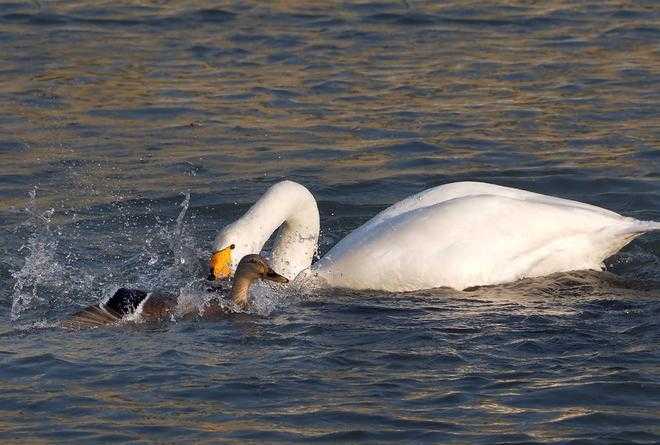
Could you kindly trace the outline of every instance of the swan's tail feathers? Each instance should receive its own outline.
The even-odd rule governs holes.
[[[652,221],[645,221],[635,220],[629,225],[624,228],[623,233],[634,235],[635,234],[640,235],[649,232],[660,231],[660,222]]]
[[[94,306],[90,306],[72,315],[69,319],[62,322],[63,327],[76,329],[96,327],[112,324],[120,321],[122,317],[119,312],[96,305]]]
[[[639,221],[638,224],[638,230],[642,233],[656,231],[660,231],[660,222],[652,221]]]
[[[647,222],[643,222],[650,228],[650,231],[660,231],[660,222],[652,221],[645,221]]]

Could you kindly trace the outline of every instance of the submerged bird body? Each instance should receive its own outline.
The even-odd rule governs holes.
[[[142,290],[121,288],[113,296],[103,303],[86,307],[73,315],[61,324],[66,327],[75,328],[100,326],[119,322],[125,317],[136,314],[143,321],[161,321],[176,315],[178,304],[178,299],[175,295],[160,293],[148,293]],[[289,282],[286,278],[274,272],[264,258],[259,255],[247,255],[240,261],[235,274],[231,294],[231,302],[240,309],[245,309],[249,307],[250,288],[254,281],[260,279],[282,283]],[[232,313],[234,309],[214,298],[207,303],[199,315],[205,318],[214,318]],[[191,312],[177,315],[191,315]]]
[[[398,291],[409,291],[444,286],[460,289],[473,286],[496,284],[572,270],[589,269],[602,270],[603,261],[638,236],[649,231],[660,230],[660,223],[639,221],[592,205],[491,184],[471,182],[462,182],[438,186],[410,197],[386,209],[343,239],[313,266],[310,261],[287,271],[289,279],[303,272],[297,279],[321,286]],[[294,199],[310,200],[300,184],[286,181],[273,186],[254,206],[262,209],[260,217],[268,219],[267,208],[278,202]],[[288,259],[280,253],[295,251],[297,242],[309,251],[309,242],[303,237],[297,239],[293,230],[286,227],[287,215],[277,215],[284,220],[261,221],[257,226],[266,227],[283,225],[280,234],[284,231],[291,242],[285,248],[276,241],[271,262],[284,265]],[[216,239],[216,251],[228,242],[243,243],[244,234],[240,231],[222,231]],[[311,208],[311,202],[285,206],[289,208]],[[239,226],[245,222],[240,219],[231,226]],[[251,247],[261,251],[263,244]]]
[[[139,314],[144,320],[158,320],[172,315],[177,305],[178,300],[175,295],[166,294],[150,293],[137,289],[120,288],[106,301],[97,305],[89,306],[77,312],[61,324],[66,327],[78,328],[99,326],[120,322],[126,315]]]

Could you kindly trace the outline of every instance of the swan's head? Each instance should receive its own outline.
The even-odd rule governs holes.
[[[254,242],[254,238],[243,224],[236,222],[223,228],[216,237],[212,254],[209,265],[209,280],[222,280],[231,278],[237,269],[240,260],[245,256],[259,253],[260,247]]]
[[[235,243],[219,250],[214,251],[211,257],[209,265],[210,270],[208,279],[212,281],[219,279],[228,279],[232,274],[232,252],[235,248]]]

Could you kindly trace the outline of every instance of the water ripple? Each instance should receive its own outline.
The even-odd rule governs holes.
[[[66,2],[8,2],[0,10],[0,127],[0,200],[0,253],[0,402],[2,442],[89,442],[302,443],[658,443],[660,239],[656,234],[640,238],[607,262],[608,272],[576,272],[457,292],[446,288],[403,294],[330,290],[307,296],[260,293],[260,311],[213,322],[181,319],[161,324],[128,323],[89,331],[62,331],[57,323],[82,306],[103,300],[123,285],[174,292],[194,305],[208,297],[204,284],[209,247],[217,229],[240,216],[269,185],[286,177],[307,184],[320,203],[322,226],[320,254],[384,207],[410,194],[448,181],[488,181],[587,202],[643,219],[659,220],[658,107],[660,15],[654,3],[569,2],[492,4],[452,1],[257,3],[106,3],[79,0]]]

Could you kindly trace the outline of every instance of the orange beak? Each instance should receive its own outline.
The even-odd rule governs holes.
[[[231,255],[232,245],[221,250],[214,252],[210,260],[209,266],[210,268],[209,280],[228,279],[231,275],[231,266],[232,260]]]

